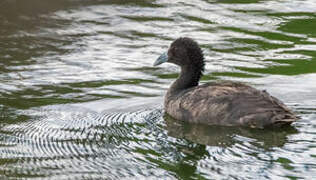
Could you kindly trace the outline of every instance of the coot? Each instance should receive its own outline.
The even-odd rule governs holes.
[[[204,70],[204,57],[201,49],[197,43],[190,38],[184,37],[175,40],[170,46],[169,50],[158,58],[154,64],[156,66],[165,62],[176,64],[181,67],[181,72],[179,76],[169,89],[165,97],[164,107],[166,112],[172,117],[178,120],[211,125],[221,125],[232,126],[234,125],[247,126],[255,128],[262,128],[270,126],[278,126],[290,124],[299,118],[279,100],[269,94],[265,91],[258,90],[246,84],[235,82],[212,82],[201,85],[198,85]]]

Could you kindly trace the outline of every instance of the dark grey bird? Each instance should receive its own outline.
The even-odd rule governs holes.
[[[258,90],[246,84],[235,82],[212,82],[201,85],[198,84],[204,70],[204,57],[202,51],[197,42],[187,37],[175,39],[170,46],[168,51],[164,53],[155,61],[154,66],[156,66],[166,62],[175,64],[181,67],[181,72],[179,76],[169,89],[165,97],[164,106],[166,113],[178,120],[211,125],[240,126],[246,126],[256,128],[262,128],[272,126],[279,126],[291,124],[299,118],[284,104],[279,100],[269,94],[265,91]]]

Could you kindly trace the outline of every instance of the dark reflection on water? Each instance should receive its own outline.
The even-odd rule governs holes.
[[[315,127],[316,79],[316,35],[314,30],[316,19],[316,4],[313,0],[299,1],[256,1],[252,0],[190,1],[151,1],[147,0],[135,1],[117,0],[113,1],[65,0],[50,1],[46,0],[2,0],[0,4],[0,178],[5,179],[27,178],[32,179],[127,179],[131,178],[170,179],[298,179],[302,178],[311,179],[316,176]],[[206,72],[202,82],[226,79],[245,82],[261,89],[266,89],[272,94],[278,97],[303,118],[299,121],[286,129],[259,130],[236,127],[225,127],[194,125],[176,121],[164,114],[162,108],[163,96],[169,85],[177,76],[178,70],[173,66],[152,67],[153,60],[166,50],[171,41],[180,36],[189,36],[195,39],[201,44],[207,61]]]
[[[282,147],[287,141],[287,136],[299,132],[293,127],[284,127],[280,129],[271,129],[265,130],[255,129],[240,127],[230,127],[212,126],[208,126],[197,124],[191,124],[174,120],[170,116],[166,115],[165,117],[168,133],[171,136],[178,138],[184,138],[196,143],[203,144],[211,146],[218,146],[229,147],[239,141],[233,137],[241,136],[242,137],[254,139],[254,143],[256,143],[256,146],[261,146],[267,149],[274,147]],[[239,143],[243,143],[241,140]]]

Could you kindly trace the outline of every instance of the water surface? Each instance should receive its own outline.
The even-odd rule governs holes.
[[[157,179],[311,179],[316,176],[316,72],[316,3],[312,0],[286,0],[280,1],[234,0],[156,1],[142,0],[138,1],[120,0],[113,1],[59,0],[55,1],[41,0],[17,1],[5,0],[0,3],[0,177],[7,179],[27,178],[32,179],[125,179],[148,178]],[[207,63],[202,82],[221,80],[229,80],[245,82],[259,89],[265,89],[282,100],[303,119],[287,128],[272,130],[261,130],[236,127],[223,127],[195,125],[178,122],[164,114],[162,106],[163,96],[170,84],[177,76],[178,68],[170,64],[159,67],[151,67],[154,60],[167,49],[170,43],[179,36],[186,36],[196,39],[203,49]]]

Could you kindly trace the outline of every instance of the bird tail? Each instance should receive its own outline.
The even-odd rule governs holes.
[[[290,113],[292,114],[279,114],[273,117],[272,120],[273,124],[271,125],[278,127],[292,124],[294,122],[300,119],[299,117],[294,115],[295,114]]]

